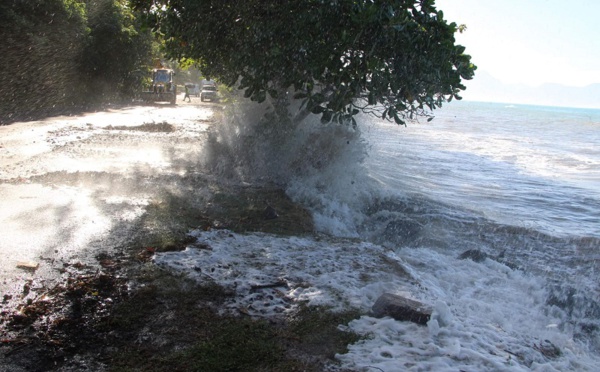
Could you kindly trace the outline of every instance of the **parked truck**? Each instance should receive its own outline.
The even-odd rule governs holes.
[[[152,75],[152,83],[149,89],[142,92],[141,97],[145,102],[169,102],[172,104],[176,104],[177,89],[176,85],[173,81],[174,72],[170,69],[164,68],[158,68],[153,70]]]
[[[209,100],[214,101],[218,100],[217,86],[215,81],[213,80],[202,80],[201,84],[202,84],[201,88],[200,97],[202,102],[206,101],[204,100]]]

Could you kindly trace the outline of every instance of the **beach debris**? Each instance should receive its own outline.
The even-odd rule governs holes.
[[[432,314],[432,309],[424,304],[420,302],[397,295],[390,293],[383,293],[373,305],[371,315],[378,318],[389,316],[400,321],[410,321],[419,324],[426,325],[430,319]]]
[[[34,261],[19,261],[18,263],[17,261],[16,267],[24,270],[33,271],[37,270],[39,267],[39,263]]]

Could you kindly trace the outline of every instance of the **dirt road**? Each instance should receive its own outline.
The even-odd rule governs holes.
[[[50,118],[42,121],[16,123],[0,128],[0,296],[9,296],[13,293],[19,293],[24,284],[33,280],[51,280],[57,276],[56,262],[87,262],[101,251],[112,250],[131,241],[136,222],[150,203],[159,203],[166,194],[177,194],[182,186],[181,179],[193,174],[196,161],[201,151],[200,145],[211,122],[216,105],[201,103],[196,99],[192,104],[180,102],[177,106],[136,106],[115,108],[79,116]]]

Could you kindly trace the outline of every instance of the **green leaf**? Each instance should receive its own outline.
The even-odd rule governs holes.
[[[310,112],[314,113],[315,114],[319,114],[324,112],[325,108],[319,105],[315,105],[310,108]]]
[[[401,118],[399,116],[397,112],[394,112],[393,116],[396,123],[396,124],[400,125],[405,124],[404,120]]]
[[[370,92],[368,98],[368,104],[371,105],[375,105],[376,103],[376,101],[375,96],[373,92]]]
[[[308,101],[308,99],[304,99],[301,103],[300,108],[299,106],[299,110],[302,110],[307,103]]]
[[[324,95],[320,93],[317,93],[311,96],[311,100],[318,104],[319,104],[325,101],[325,99]]]
[[[321,118],[321,122],[323,123],[327,123],[331,122],[332,118],[332,111],[331,111],[327,110],[329,111],[324,111]]]
[[[258,91],[254,97],[254,101],[255,100],[259,103],[261,103],[265,101],[266,99],[266,91],[262,90],[260,91]]]

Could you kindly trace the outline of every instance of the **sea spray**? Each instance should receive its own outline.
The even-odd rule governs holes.
[[[323,124],[317,115],[302,116],[304,120],[293,120],[299,111],[300,101],[293,101],[282,110],[281,103],[268,100],[260,104],[239,98],[235,103],[227,106],[221,122],[213,127],[204,150],[205,165],[222,180],[238,184],[273,185],[283,188],[292,198],[312,211],[318,230],[338,236],[357,236],[356,228],[357,220],[353,211],[362,209],[358,204],[366,200],[362,192],[367,189],[364,182],[369,182],[364,168],[367,146],[362,139],[359,128],[335,123]]]

